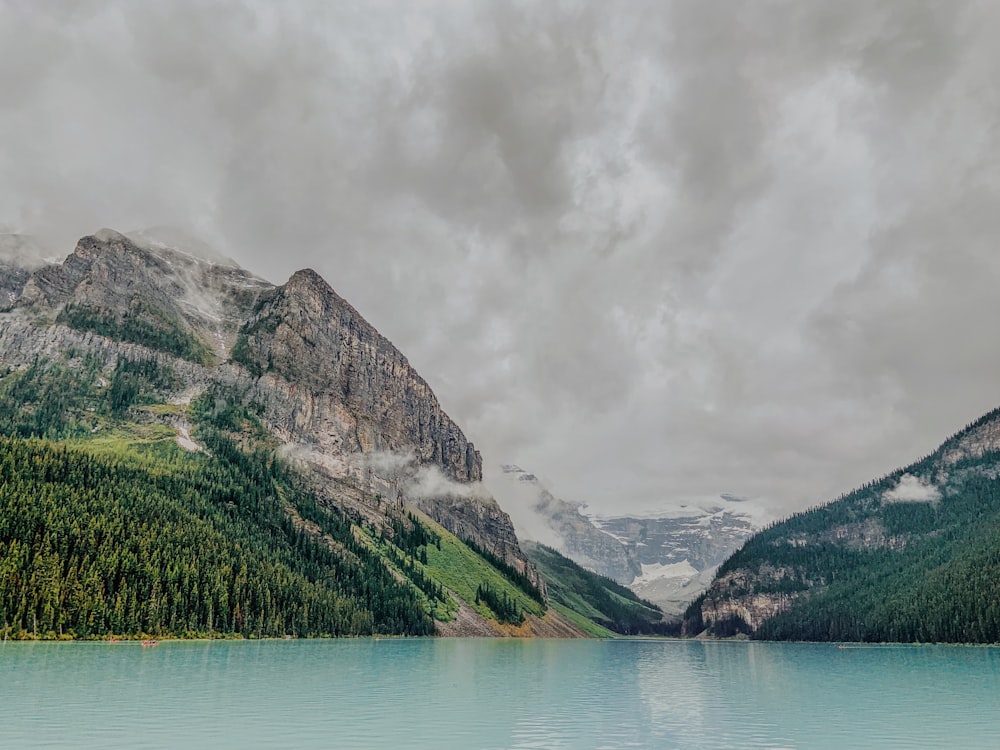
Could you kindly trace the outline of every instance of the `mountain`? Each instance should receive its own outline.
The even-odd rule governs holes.
[[[720,568],[709,590],[687,610],[684,625],[686,633],[725,636],[743,634],[754,638],[891,642],[998,642],[1000,635],[1000,412],[991,412],[947,440],[932,454],[816,509],[800,513],[755,535]]]
[[[32,271],[47,264],[46,252],[38,242],[29,236],[6,234],[0,234],[0,312],[9,311],[17,301],[23,288],[29,279]]]
[[[591,519],[581,513],[581,507],[555,497],[536,476],[515,465],[502,465],[500,475],[496,477],[490,486],[501,498],[505,506],[512,515],[521,536],[550,546],[589,570],[623,584],[630,583],[641,571],[632,546],[595,526]]]
[[[630,588],[642,597],[658,604],[669,614],[680,615],[691,601],[707,588],[717,567],[752,534],[758,526],[753,516],[738,506],[736,501],[723,497],[716,503],[693,504],[659,512],[651,516],[597,517],[593,522],[603,531],[612,535],[634,550],[634,558],[642,571],[629,584]]]
[[[628,587],[640,596],[662,608],[667,615],[679,617],[690,602],[707,588],[716,569],[759,525],[752,505],[735,496],[725,495],[713,502],[689,505],[658,512],[648,516],[592,517],[582,514],[580,505],[556,498],[536,476],[515,465],[503,465],[490,485],[511,513],[521,538],[535,540],[564,555],[584,568]]]
[[[298,271],[284,285],[274,285],[197,246],[178,249],[149,234],[126,235],[105,229],[82,239],[63,262],[53,262],[25,238],[6,236],[0,242],[3,302],[0,318],[0,456],[5,468],[0,523],[0,623],[11,633],[89,636],[110,632],[292,634],[403,633],[580,635],[580,631],[546,605],[544,581],[522,551],[510,519],[481,485],[482,458],[403,355],[312,270]]]

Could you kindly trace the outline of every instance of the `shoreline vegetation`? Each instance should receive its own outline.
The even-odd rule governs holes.
[[[473,635],[422,635],[418,636],[390,634],[332,636],[322,635],[300,636],[243,636],[238,634],[198,635],[178,635],[128,634],[111,637],[77,637],[67,634],[28,634],[9,634],[0,638],[0,646],[9,643],[60,643],[124,645],[179,643],[329,641],[445,640],[466,639],[508,641],[563,641],[568,639],[560,637],[542,636],[516,638],[500,635],[481,636]],[[624,635],[609,631],[604,635],[590,634],[584,639],[599,642],[701,643],[750,645],[765,644],[788,646],[824,646],[837,650],[952,647],[961,648],[987,648],[1000,649],[1000,642],[981,643],[977,642],[850,642],[791,640],[760,640],[743,637],[683,637],[668,635]]]

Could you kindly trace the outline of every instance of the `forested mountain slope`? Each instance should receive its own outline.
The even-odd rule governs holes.
[[[743,633],[755,638],[778,639],[919,642],[1000,642],[1000,412],[989,413],[948,440],[931,455],[821,507],[801,513],[758,533],[722,565],[710,589],[687,610],[684,629],[690,636],[705,630],[710,634],[728,636]]]
[[[278,288],[241,270],[105,231],[84,239],[62,264],[25,257],[24,243],[0,242],[5,298],[0,313],[0,628],[7,637],[102,637],[113,634],[242,636],[388,634],[580,635],[580,631],[547,606],[543,582],[520,548],[509,519],[489,496],[474,491],[482,460],[403,356],[313,272],[299,272]],[[412,482],[424,470],[440,473],[440,495],[418,494]]]
[[[110,635],[205,636],[234,635],[245,637],[388,634],[580,635],[551,611],[535,580],[494,554],[466,543],[425,517],[374,496],[367,501],[383,510],[378,520],[318,500],[297,469],[282,458],[279,444],[265,427],[253,404],[246,406],[219,385],[209,389],[189,404],[171,404],[162,398],[176,383],[176,373],[155,359],[119,359],[110,371],[97,357],[86,356],[74,363],[68,351],[63,360],[0,372],[0,628],[6,637],[102,637]]]

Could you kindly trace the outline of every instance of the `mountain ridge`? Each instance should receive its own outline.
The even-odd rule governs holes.
[[[9,306],[0,313],[0,386],[10,397],[2,415],[10,431],[55,441],[82,440],[87,452],[109,444],[116,451],[180,448],[185,453],[234,462],[256,475],[252,461],[277,462],[295,472],[296,480],[329,513],[346,514],[356,534],[407,534],[417,509],[500,565],[500,576],[486,591],[504,590],[504,576],[520,576],[544,596],[544,582],[522,551],[509,517],[480,484],[482,458],[403,355],[312,269],[299,270],[283,285],[274,285],[242,269],[140,241],[108,229],[82,238],[65,260],[26,267],[18,253],[6,252],[0,262],[20,273],[6,276]],[[389,540],[374,545],[396,574],[419,588],[435,612],[442,593],[423,570],[418,547],[402,552]],[[557,614],[537,612],[519,636],[541,631],[564,635],[581,633]],[[476,603],[470,616],[486,622],[497,613]],[[313,522],[302,516],[296,527],[307,531]],[[285,503],[286,512],[297,518],[301,513]],[[520,595],[510,588],[507,607]]]
[[[761,531],[721,566],[710,588],[685,614],[685,633],[724,636],[742,634],[757,638],[818,640],[988,642],[1000,641],[1000,613],[998,606],[1000,567],[996,553],[1000,540],[1000,409],[994,409],[949,437],[932,453],[823,505],[794,515]]]

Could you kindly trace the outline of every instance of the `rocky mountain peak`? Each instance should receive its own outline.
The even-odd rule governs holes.
[[[283,286],[279,287],[274,297],[268,299],[267,307],[272,313],[280,309],[287,316],[300,318],[301,323],[322,327],[324,322],[336,321],[337,326],[349,329],[360,338],[373,343],[380,348],[390,349],[405,362],[405,357],[366,320],[353,306],[337,293],[329,283],[313,269],[307,268],[295,272]]]
[[[285,286],[286,291],[296,291],[313,292],[323,294],[333,293],[332,287],[314,270],[310,268],[305,268],[297,271],[291,276]]]
[[[306,269],[296,272],[286,284],[262,295],[253,313],[240,330],[231,357],[257,377],[281,379],[309,392],[315,406],[336,403],[337,409],[313,409],[311,419],[318,420],[316,431],[331,439],[331,449],[365,453],[375,451],[402,453],[412,450],[418,462],[437,464],[448,477],[461,482],[481,480],[481,457],[443,410],[432,390],[397,349],[329,286],[314,270]]]
[[[446,476],[461,483],[481,480],[481,457],[441,407],[433,391],[402,354],[312,269],[297,271],[284,286],[276,287],[238,267],[220,264],[169,247],[148,237],[133,238],[113,230],[103,229],[81,239],[65,262],[5,274],[0,310],[20,309],[39,324],[59,323],[75,329],[146,345],[197,364],[213,366],[229,361],[242,366],[255,378],[263,379],[261,401],[271,404],[284,435],[306,442],[315,450],[337,456],[375,451],[412,453],[418,462],[438,465]]]
[[[467,486],[482,479],[482,457],[401,352],[311,268],[298,271],[284,285],[275,286],[234,265],[173,248],[149,236],[129,236],[106,228],[81,239],[65,261],[4,274],[0,279],[0,313],[11,311],[0,328],[0,362],[17,368],[64,350],[94,353],[112,367],[119,357],[156,357],[178,375],[177,392],[165,395],[184,404],[209,389],[217,389],[251,407],[288,456],[304,467],[304,475],[325,502],[354,509],[374,523],[385,513],[384,498],[407,499],[404,484],[382,487],[368,468],[371,456],[389,456],[439,471],[445,486],[441,491],[408,498],[446,527],[534,577],[533,570],[520,551],[512,523],[487,492]]]
[[[159,260],[147,249],[123,234],[111,229],[103,228],[90,235],[80,238],[68,261],[78,260],[87,264],[100,263],[126,263],[136,268],[145,268],[147,264]]]
[[[21,297],[24,287],[30,279],[32,272],[47,265],[46,252],[34,238],[17,234],[0,234],[0,312],[7,311],[13,308]]]
[[[134,243],[124,234],[112,229],[104,227],[98,230],[91,235],[82,237],[77,246],[84,245],[98,244],[108,246],[113,245],[134,247]]]
[[[226,360],[239,327],[248,316],[261,293],[273,286],[238,267],[218,265],[184,252],[132,238],[107,228],[80,239],[72,253],[62,263],[38,267],[14,294],[16,305],[40,321],[55,322],[133,341],[141,330],[160,342],[159,349],[202,364]]]

